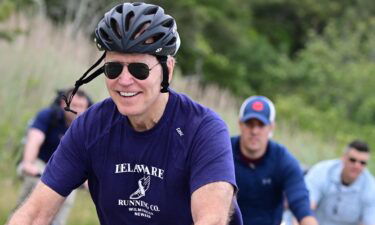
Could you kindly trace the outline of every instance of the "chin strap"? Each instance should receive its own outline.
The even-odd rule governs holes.
[[[168,90],[169,84],[169,72],[168,68],[167,63],[168,56],[156,56],[157,60],[158,60],[162,67],[163,73],[163,79],[161,83],[161,93],[165,93],[169,92],[169,88]]]
[[[68,97],[64,95],[63,96],[63,100],[65,101],[66,105],[67,106],[63,109],[66,111],[71,112],[75,114],[77,114],[77,112],[76,112],[70,108],[70,105],[74,96],[78,90],[81,85],[88,83],[98,76],[104,72],[104,68],[103,66],[99,68],[91,74],[89,76],[88,73],[100,64],[103,60],[106,54],[106,52],[104,52],[102,56],[82,75],[75,83],[73,91],[70,93]]]

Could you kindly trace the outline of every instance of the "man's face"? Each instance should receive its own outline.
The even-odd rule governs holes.
[[[75,95],[72,100],[70,107],[72,110],[77,112],[77,114],[72,113],[70,112],[64,111],[65,117],[66,119],[69,123],[74,120],[77,116],[81,114],[88,108],[89,104],[87,97]],[[63,101],[62,106],[65,107],[65,102],[64,103]]]
[[[253,153],[263,151],[265,150],[267,146],[268,140],[274,128],[274,123],[267,125],[256,119],[251,119],[247,121],[239,123],[240,127],[241,135],[241,146],[245,151]]]
[[[122,54],[115,52],[107,52],[106,57],[106,62],[121,62],[124,66],[122,72],[116,79],[110,79],[106,78],[106,85],[109,93],[121,114],[129,116],[137,116],[146,115],[157,109],[160,105],[161,93],[160,93],[162,78],[162,68],[155,57],[147,54]],[[149,76],[144,80],[139,80],[129,73],[128,68],[126,64],[135,62],[147,64],[149,68],[153,68],[149,71]],[[173,67],[168,69],[172,71]],[[170,66],[169,62],[168,66]]]
[[[346,182],[352,182],[359,176],[366,166],[367,163],[371,155],[367,152],[361,152],[353,148],[349,148],[342,158],[344,166],[343,171],[343,176],[347,179]]]

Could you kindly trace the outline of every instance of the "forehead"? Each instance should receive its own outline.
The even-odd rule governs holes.
[[[358,151],[358,150],[353,148],[349,148],[346,153],[347,156],[350,157],[354,157],[358,159],[360,159],[367,160],[370,156],[369,152],[364,152]]]
[[[137,61],[144,62],[156,60],[156,57],[153,56],[148,54],[141,54],[137,53],[131,54],[127,54],[116,52],[107,52],[106,54],[105,61],[114,61],[114,60],[122,62],[133,62]]]

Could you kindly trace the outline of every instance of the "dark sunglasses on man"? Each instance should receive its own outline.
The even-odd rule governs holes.
[[[108,79],[115,79],[122,73],[124,65],[125,66],[129,67],[128,68],[129,73],[134,77],[139,80],[144,80],[148,78],[150,72],[158,63],[149,68],[148,64],[136,62],[132,63],[111,62],[110,62],[108,62],[104,64],[104,73]]]
[[[351,163],[356,164],[354,163],[359,162],[362,166],[366,166],[367,165],[367,161],[361,160],[355,159],[357,158],[349,157],[348,159]]]

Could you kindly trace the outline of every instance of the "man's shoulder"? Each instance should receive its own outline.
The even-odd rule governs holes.
[[[331,159],[329,160],[324,160],[317,163],[312,167],[312,169],[316,169],[325,170],[331,169],[331,168],[339,165],[340,164],[340,160],[338,159]]]
[[[97,118],[99,117],[103,117],[103,114],[112,113],[115,111],[116,107],[116,106],[112,99],[111,98],[107,98],[93,105],[82,114],[83,117],[93,117]],[[103,119],[107,117],[107,116],[103,118]]]
[[[287,163],[288,162],[284,160],[286,159],[289,161],[291,160],[295,160],[295,158],[290,152],[287,147],[275,141],[270,139],[267,146],[269,154],[268,153],[268,157],[275,157],[279,159],[283,159],[283,160],[279,160],[280,163],[284,163],[283,162]]]
[[[239,144],[240,136],[238,135],[234,135],[236,136],[232,136],[230,137],[232,148],[233,154],[235,155],[239,153],[239,148],[240,148]]]
[[[337,159],[333,159],[329,160],[325,160],[317,163],[310,168],[308,174],[307,172],[306,178],[307,180],[311,179],[315,179],[319,177],[320,182],[321,181],[329,181],[325,178],[331,178],[328,180],[335,179],[337,178],[335,177],[339,174],[342,167],[341,164],[341,160]]]
[[[56,109],[54,109],[51,107],[47,107],[42,109],[37,113],[37,117],[35,118],[48,118],[52,117],[53,114]]]
[[[117,109],[112,99],[108,98],[104,100],[93,105],[75,120],[76,127],[83,129],[89,133],[93,134],[94,133],[100,133],[104,132],[116,122],[120,116],[120,114]]]
[[[367,190],[373,193],[375,192],[375,179],[372,173],[367,169],[365,169],[362,176],[364,177],[366,184],[366,190]]]
[[[235,136],[231,136],[231,140],[232,144],[239,142],[240,136],[238,135],[233,135]]]
[[[275,140],[270,139],[268,143],[268,147],[273,150],[280,152],[288,152],[288,150],[284,145],[280,143],[275,141]]]
[[[214,112],[207,107],[199,103],[192,99],[188,96],[182,93],[180,93],[173,91],[171,93],[176,100],[176,101],[178,105],[181,109],[180,113],[186,113],[197,116],[201,116],[206,114],[208,112],[212,113]]]
[[[175,115],[176,120],[180,121],[190,127],[195,126],[200,127],[205,124],[212,123],[210,122],[216,121],[213,123],[220,123],[221,125],[225,125],[224,121],[221,118],[218,114],[209,108],[193,100],[188,96],[182,93],[178,93],[174,91],[170,93],[175,97],[176,108],[175,112],[178,112]]]
[[[41,109],[36,115],[36,116],[29,121],[29,123],[28,127],[35,128],[37,128],[46,132],[48,127],[54,127],[58,125],[65,126],[65,122],[63,119],[63,112],[61,108],[56,106],[57,107],[49,107]]]

